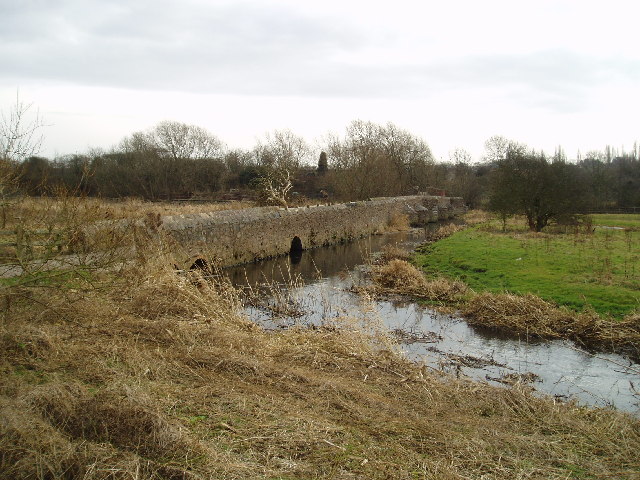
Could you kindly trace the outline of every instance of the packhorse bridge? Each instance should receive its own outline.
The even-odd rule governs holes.
[[[201,259],[219,266],[228,266],[255,261],[259,259],[300,251],[304,249],[348,241],[371,234],[385,232],[403,215],[407,215],[411,224],[422,224],[452,218],[464,212],[463,199],[458,197],[440,197],[424,195],[385,197],[341,204],[311,206],[294,208],[264,207],[185,215],[162,216],[162,229],[169,234],[188,252],[190,261]]]

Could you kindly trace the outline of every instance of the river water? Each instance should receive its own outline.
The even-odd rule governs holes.
[[[261,300],[249,302],[244,310],[251,319],[267,328],[287,328],[293,325],[320,325],[333,322],[342,317],[348,317],[367,325],[379,325],[394,333],[407,357],[433,368],[497,385],[508,385],[516,381],[527,384],[539,392],[554,396],[561,401],[576,399],[579,403],[600,407],[614,407],[640,416],[640,366],[619,355],[602,353],[594,354],[582,351],[569,341],[543,341],[503,335],[469,326],[460,316],[442,314],[406,299],[368,299],[351,292],[352,287],[366,284],[366,263],[386,245],[396,245],[410,250],[425,239],[425,231],[372,236],[351,243],[303,251],[300,258],[280,257],[224,270],[233,283],[246,289],[249,296]]]

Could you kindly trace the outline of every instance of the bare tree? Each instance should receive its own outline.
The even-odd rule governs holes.
[[[348,125],[344,139],[334,135],[327,138],[326,152],[332,163],[331,177],[334,190],[339,197],[345,199],[364,199],[370,197],[404,194],[426,189],[433,161],[433,157],[427,144],[421,139],[389,123],[384,126],[369,122],[357,120]]]
[[[472,155],[466,150],[462,148],[456,147],[453,151],[449,153],[449,157],[452,164],[456,165],[460,164],[469,165],[472,163]]]
[[[44,138],[40,132],[44,125],[37,111],[31,119],[29,114],[32,104],[26,104],[21,101],[17,91],[15,104],[7,112],[3,111],[0,114],[0,212],[2,228],[6,227],[6,211],[9,204],[8,197],[16,191],[18,180],[17,164],[23,160],[38,153]]]
[[[43,140],[43,136],[40,132],[44,125],[38,111],[31,119],[29,114],[33,104],[26,104],[21,101],[19,97],[19,93],[16,93],[16,102],[8,112],[2,111],[0,123],[0,160],[6,161],[19,162],[30,156],[36,155],[39,151]]]
[[[311,153],[311,149],[303,138],[288,130],[278,130],[267,134],[264,141],[259,141],[254,148],[254,153],[258,165],[264,169],[264,173],[255,184],[262,201],[267,204],[273,204],[288,207],[288,195],[293,187],[293,179],[300,168],[308,159]]]
[[[469,152],[462,148],[456,148],[449,153],[450,163],[448,170],[447,181],[444,183],[450,195],[463,197],[466,204],[473,208],[477,208],[480,204],[482,200],[483,183],[477,174],[479,166],[472,164],[473,157]]]
[[[288,208],[288,194],[293,188],[291,172],[286,169],[269,171],[257,181],[257,185],[262,204],[276,205]]]
[[[489,138],[485,143],[486,154],[483,159],[488,162],[496,162],[504,159],[510,154],[516,154],[523,155],[528,151],[528,147],[525,145],[498,135],[496,135]]]
[[[162,121],[150,133],[151,143],[168,154],[172,160],[176,161],[181,160],[191,160],[216,158],[221,157],[223,150],[223,144],[219,139],[202,127],[182,123],[173,121]]]
[[[287,170],[293,173],[303,164],[308,160],[311,150],[309,146],[303,138],[295,134],[289,130],[275,130],[274,132],[266,134],[264,141],[258,141],[254,149],[258,164],[274,170]]]
[[[137,178],[137,182],[142,188],[145,198],[173,198],[199,191],[211,191],[217,188],[221,180],[222,172],[225,168],[223,161],[225,146],[217,137],[202,127],[171,121],[163,121],[147,132],[136,132],[122,141],[119,154],[118,169],[125,169],[131,171],[127,175],[127,180]]]

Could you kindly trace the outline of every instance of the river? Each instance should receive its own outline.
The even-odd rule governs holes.
[[[364,325],[379,324],[396,335],[405,354],[413,360],[457,376],[466,376],[475,380],[503,386],[519,382],[562,401],[575,400],[579,403],[599,407],[614,407],[640,416],[640,366],[619,355],[603,353],[592,354],[581,350],[569,341],[544,341],[498,334],[470,326],[460,316],[443,314],[406,299],[368,299],[351,292],[351,287],[367,283],[366,265],[374,254],[387,245],[396,245],[410,250],[425,239],[426,230],[373,236],[354,242],[304,251],[299,258],[280,257],[224,270],[233,283],[246,289],[258,302],[248,302],[244,310],[252,320],[270,329],[288,328],[293,325],[322,325],[344,316],[360,320]],[[439,225],[429,225],[431,230]]]

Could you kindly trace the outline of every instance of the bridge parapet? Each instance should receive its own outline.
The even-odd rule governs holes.
[[[202,257],[221,266],[228,266],[287,253],[291,250],[292,241],[297,238],[305,249],[348,241],[374,233],[384,232],[400,215],[407,215],[412,223],[427,223],[457,216],[465,210],[462,198],[436,197],[425,195],[414,195],[401,197],[381,197],[368,200],[348,203],[291,208],[264,207],[184,215],[166,216],[162,218],[162,228],[184,247],[191,258]]]

